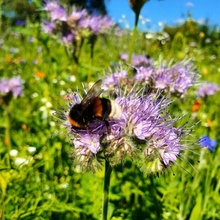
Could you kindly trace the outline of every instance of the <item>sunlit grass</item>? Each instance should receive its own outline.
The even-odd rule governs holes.
[[[2,43],[0,53],[0,77],[11,77],[19,74],[24,81],[24,92],[22,96],[10,102],[9,119],[4,116],[4,108],[0,106],[0,193],[1,197],[0,208],[0,213],[4,213],[4,219],[54,219],[58,220],[87,219],[99,219],[101,214],[103,170],[95,174],[89,173],[81,173],[72,166],[72,160],[69,154],[73,146],[65,139],[65,134],[53,114],[54,110],[58,109],[60,103],[64,103],[63,97],[68,89],[74,90],[82,88],[82,83],[86,83],[88,70],[91,72],[91,81],[95,82],[98,78],[103,76],[109,67],[118,62],[120,53],[128,52],[130,36],[130,32],[123,32],[119,37],[112,33],[97,40],[94,50],[93,66],[90,63],[90,49],[88,44],[83,46],[79,65],[70,60],[66,54],[63,46],[54,39],[50,39],[39,31],[39,25],[28,24],[25,29],[8,30],[2,34]],[[214,152],[196,148],[181,157],[173,167],[159,177],[154,178],[145,176],[130,163],[117,167],[113,174],[111,182],[109,212],[115,220],[128,219],[219,219],[220,208],[219,195],[220,185],[219,181],[220,177],[219,145]],[[155,34],[152,38],[146,38],[146,34],[138,32],[135,44],[135,53],[148,55],[159,64],[161,60],[178,62],[185,58],[192,58],[201,76],[200,80],[220,83],[219,39],[213,35],[211,42],[204,44],[181,33],[177,32],[172,40],[161,38],[162,33]],[[196,98],[196,87],[193,87],[185,98],[179,100],[177,97],[171,108],[175,114],[187,114],[188,123],[192,125],[200,121],[194,128],[192,139],[196,145],[197,140],[204,134],[208,135],[219,142],[220,122],[219,108],[220,102],[217,94],[204,99],[198,111],[192,113],[192,107]],[[10,119],[11,150],[17,150],[17,155],[10,155],[7,142],[4,135],[7,124]],[[28,147],[35,147],[36,151],[30,152]],[[11,167],[7,165],[9,156]]]

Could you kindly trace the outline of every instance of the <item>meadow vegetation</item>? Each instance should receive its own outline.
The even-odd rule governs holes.
[[[73,166],[73,159],[70,155],[74,147],[65,129],[53,114],[61,106],[68,106],[65,97],[69,90],[74,91],[78,90],[83,96],[82,83],[87,86],[108,75],[111,68],[113,72],[121,62],[120,55],[129,51],[129,43],[132,37],[132,31],[124,30],[117,26],[113,26],[101,34],[96,35],[94,40],[85,32],[83,43],[78,46],[79,52],[76,60],[72,55],[74,50],[64,45],[58,34],[49,34],[42,31],[42,23],[27,20],[25,24],[17,25],[13,24],[2,26],[0,41],[0,80],[19,76],[23,82],[23,93],[17,97],[12,97],[6,102],[2,91],[0,98],[0,219],[11,220],[23,219],[28,220],[46,220],[99,219],[101,215],[104,170],[100,169],[96,172],[81,172],[77,166]],[[198,91],[203,82],[220,84],[220,33],[218,29],[205,25],[201,25],[189,18],[185,23],[177,27],[165,27],[163,31],[152,33],[137,32],[133,54],[146,55],[152,59],[156,66],[173,64],[186,60],[191,60],[199,76],[194,85],[189,88],[184,96],[169,94],[169,98],[174,101],[169,105],[169,112],[174,116],[186,115],[178,123],[192,127],[192,131],[188,138],[190,147],[182,153],[174,163],[158,175],[147,175],[139,170],[131,159],[114,167],[111,178],[109,197],[109,216],[113,220],[160,219],[178,219],[203,220],[220,219],[220,173],[219,144],[212,149],[199,146],[199,140],[204,134],[220,143],[220,120],[218,90],[210,95],[199,96]],[[45,17],[45,12],[41,12],[41,16]]]

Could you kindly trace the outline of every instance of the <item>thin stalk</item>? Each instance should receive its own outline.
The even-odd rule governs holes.
[[[93,63],[94,51],[94,45],[91,45],[90,54],[90,62],[87,78],[87,84],[89,88],[89,83],[91,82],[92,70]]]
[[[10,122],[10,118],[8,108],[5,111],[6,128],[5,129],[5,144],[7,147],[7,164],[10,169],[11,166],[10,159],[11,143],[11,136],[10,131],[11,127]]]
[[[5,205],[5,193],[6,195],[5,190],[2,190],[2,206],[0,212],[0,220],[3,220],[4,219]]]
[[[138,19],[139,21],[140,10],[136,13],[135,14],[135,24],[133,29],[132,38],[129,46],[129,50],[128,63],[131,64],[133,51],[134,51],[134,47],[137,33]]]
[[[109,194],[110,178],[112,170],[112,168],[108,161],[106,159],[105,164],[105,169],[104,182],[103,199],[102,217],[102,220],[107,220],[108,208]]]
[[[97,38],[95,35],[92,35],[90,38],[90,63],[87,79],[87,83],[89,86],[90,81],[91,83],[92,70],[94,58],[94,49]]]

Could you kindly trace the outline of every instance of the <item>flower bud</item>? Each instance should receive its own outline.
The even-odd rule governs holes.
[[[129,0],[130,7],[132,8],[132,9],[136,14],[139,13],[144,4],[148,1],[146,0]]]

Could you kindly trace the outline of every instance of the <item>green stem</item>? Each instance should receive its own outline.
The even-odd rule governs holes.
[[[3,13],[1,13],[0,16],[0,33],[4,32],[3,31]],[[3,1],[0,1],[0,11],[3,12]]]
[[[136,38],[137,33],[138,19],[139,21],[140,10],[136,13],[135,14],[135,24],[133,29],[132,38],[129,46],[129,50],[128,63],[130,64],[132,60],[132,55],[134,50],[134,46]]]
[[[109,194],[110,178],[112,170],[112,168],[107,160],[105,162],[105,168],[104,185],[104,190],[103,201],[102,216],[102,220],[107,220],[108,206]]]
[[[91,83],[92,70],[94,58],[94,49],[97,38],[97,36],[93,35],[91,36],[89,42],[90,40],[90,63],[87,79],[87,83],[89,86],[90,81]]]
[[[3,190],[2,195],[2,206],[0,212],[0,220],[3,220],[4,219],[5,205],[5,193]]]
[[[90,55],[90,63],[88,72],[87,77],[87,84],[89,87],[89,83],[91,82],[92,71],[93,61],[93,57],[94,53],[92,52],[94,52],[93,48],[94,50],[94,45],[91,45],[91,46],[90,50],[91,48]]]
[[[7,147],[7,164],[10,168],[11,166],[10,159],[11,143],[11,138],[10,129],[11,127],[10,122],[10,118],[8,109],[6,109],[5,112],[6,127],[5,130],[5,143]]]

